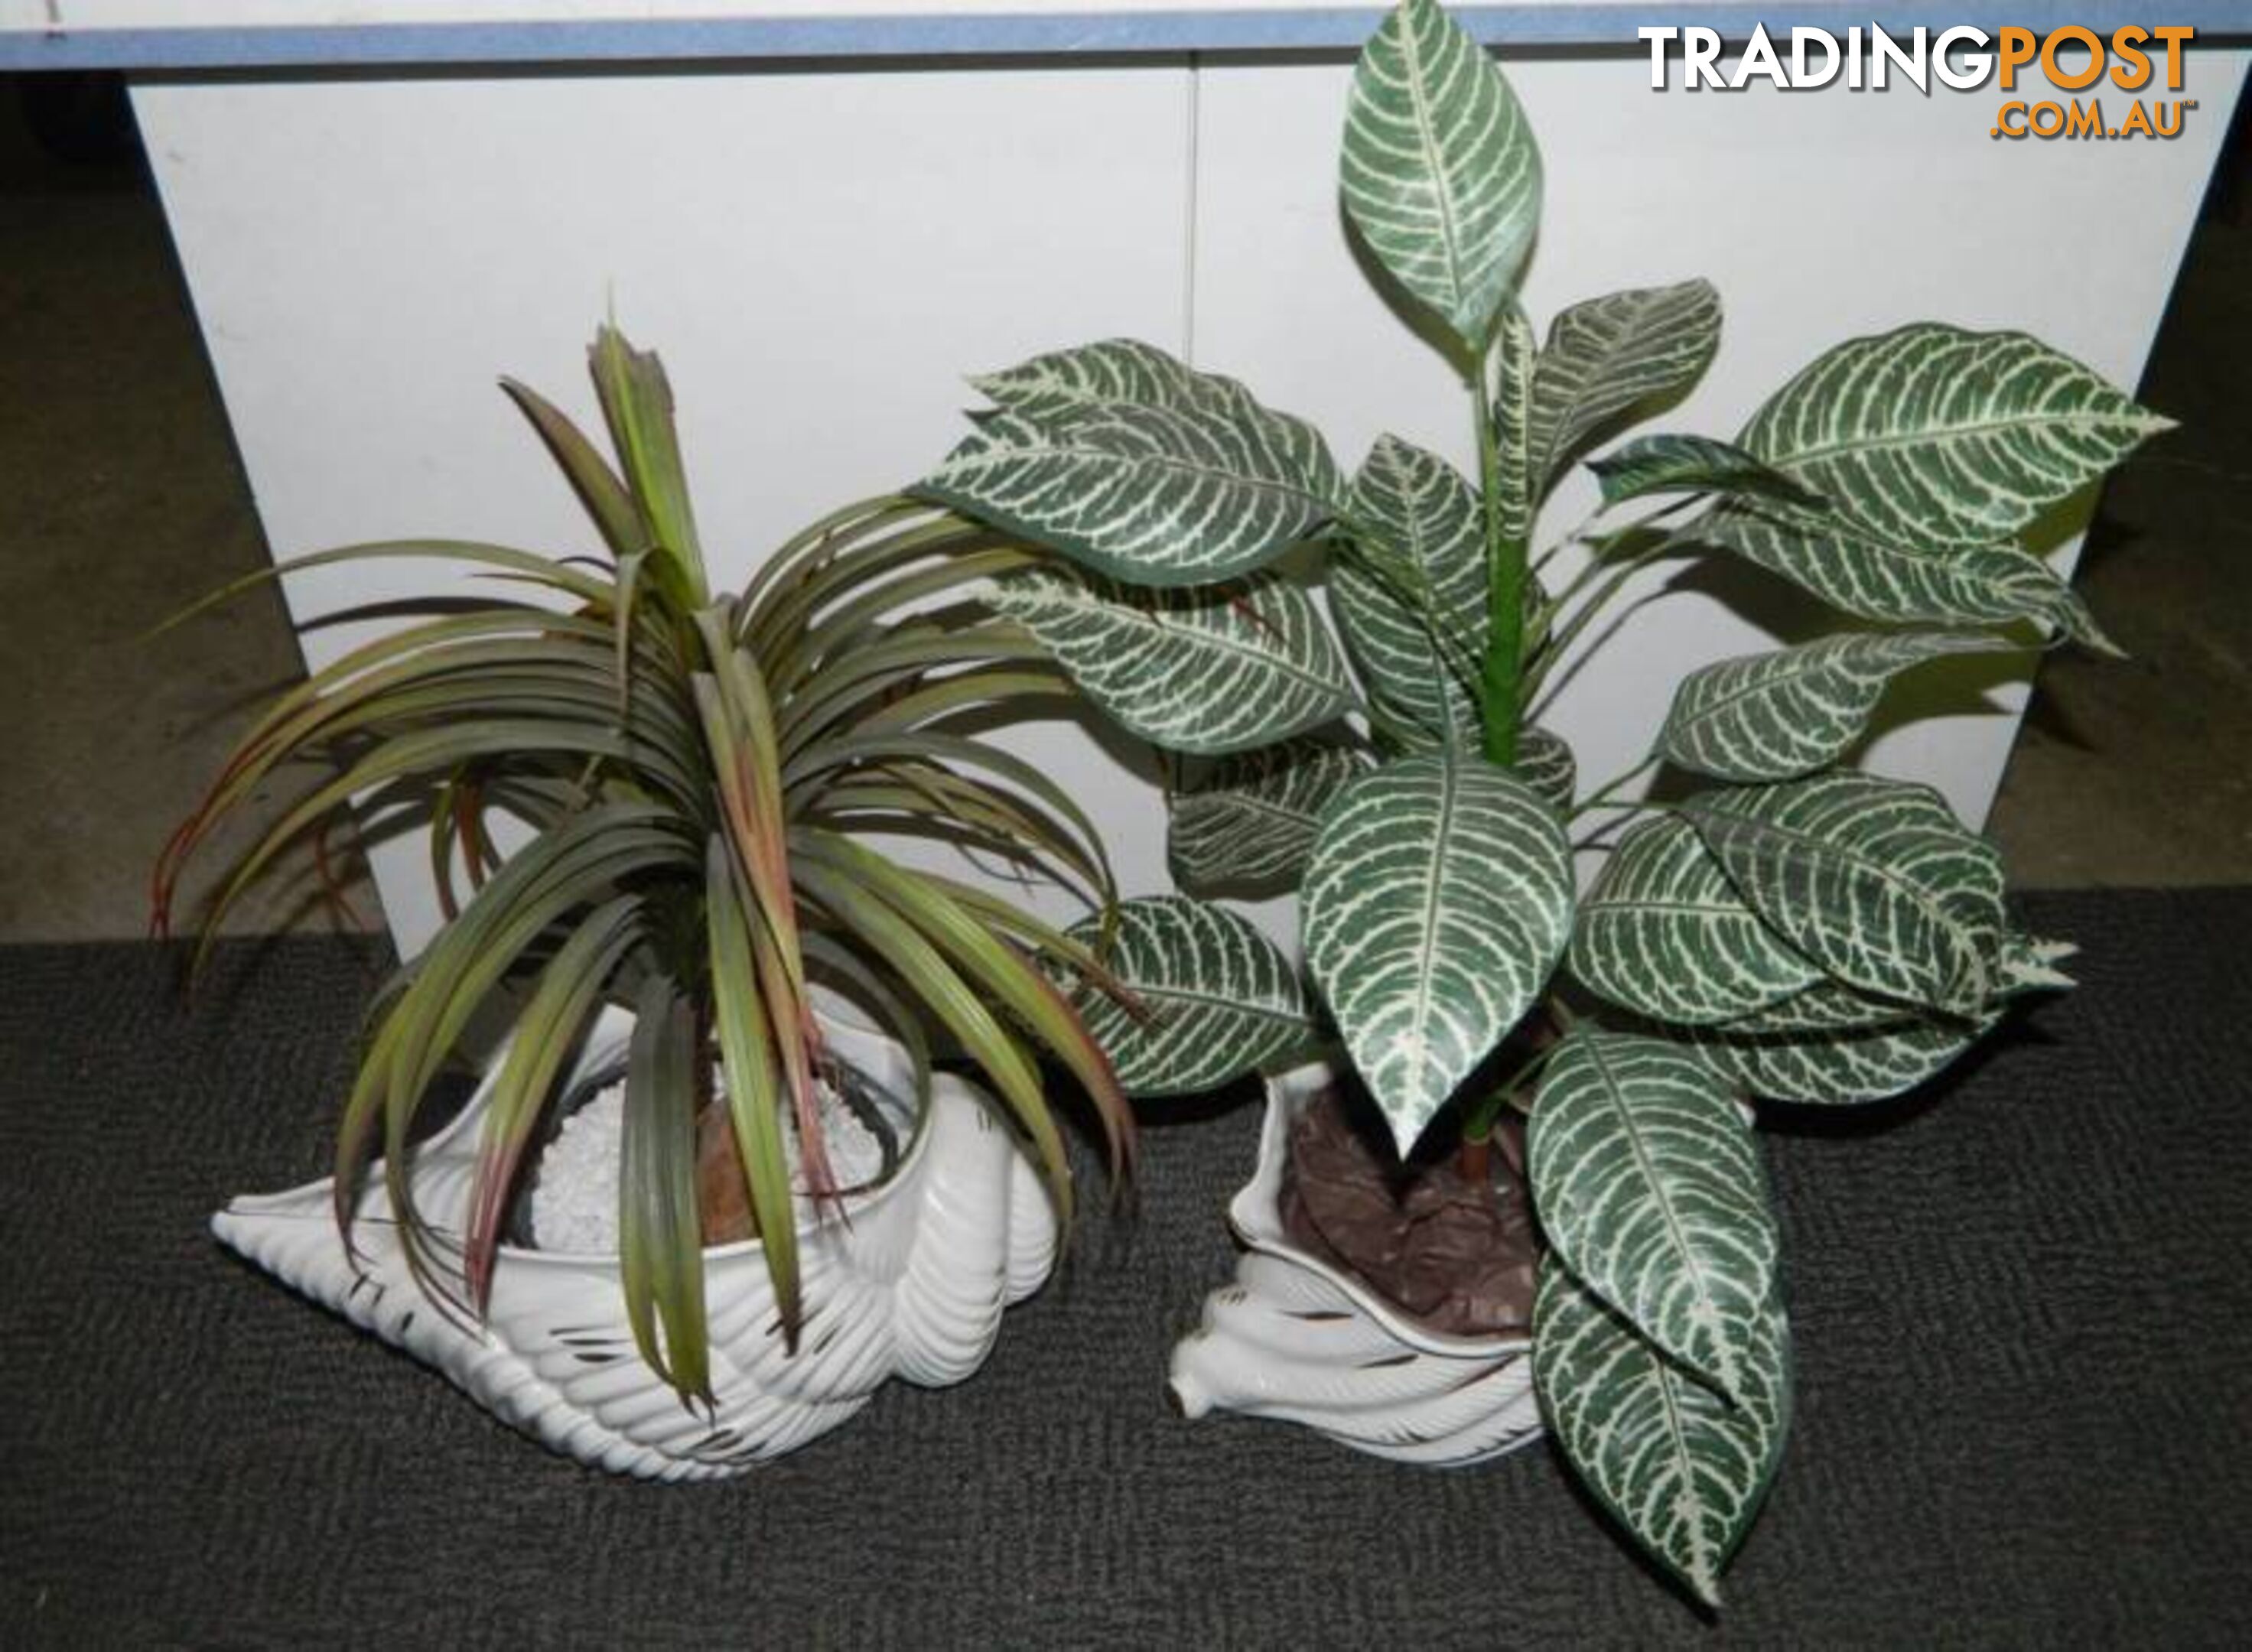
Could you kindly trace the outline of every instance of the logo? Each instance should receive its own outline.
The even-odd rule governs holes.
[[[2019,91],[2019,77],[2036,66],[2049,86],[2063,93],[2101,92],[2105,86],[2128,94],[2183,89],[2184,47],[2194,39],[2193,27],[2123,25],[2105,37],[2081,25],[2065,24],[2040,32],[2012,25],[1993,31],[1961,25],[1936,32],[1919,25],[1904,40],[1878,24],[1850,27],[1842,41],[1828,29],[1793,27],[1785,50],[1759,24],[1737,59],[1723,72],[1721,34],[1707,27],[1641,27],[1636,32],[1649,46],[1652,89],[1668,89],[1668,58],[1677,49],[1686,89],[1741,92],[1758,80],[1783,90],[1815,90],[1841,82],[1847,90],[1885,90],[1896,80],[1928,94],[1933,80],[1957,90],[1975,90],[1994,82],[2005,94]],[[2178,135],[2196,99],[2134,96],[2109,108],[2100,96],[2002,101],[1989,135],[1995,139],[2075,139],[2169,138]]]

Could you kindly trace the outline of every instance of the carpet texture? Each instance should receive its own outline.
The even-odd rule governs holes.
[[[217,1248],[203,1223],[225,1197],[318,1175],[373,952],[321,940],[228,950],[212,987],[183,1008],[168,953],[136,946],[0,949],[0,1645],[470,1645],[1375,1646],[1426,1644],[2252,1645],[2252,1569],[2242,1554],[2252,1475],[2252,891],[2028,898],[2030,924],[2082,942],[2081,992],[2045,1005],[1932,1090],[1877,1113],[1782,1119],[1766,1138],[1783,1225],[1802,1396],[1789,1458],[1713,1625],[1625,1553],[1544,1447],[1467,1472],[1395,1468],[1275,1424],[1171,1417],[1160,1380],[1168,1348],[1232,1265],[1220,1211],[1250,1164],[1255,1108],[1150,1128],[1138,1216],[1089,1222],[1067,1273],[1010,1319],[987,1370],[953,1391],[889,1390],[855,1423],[786,1462],[721,1486],[666,1490],[595,1477],[501,1428],[432,1374],[291,1296]]]

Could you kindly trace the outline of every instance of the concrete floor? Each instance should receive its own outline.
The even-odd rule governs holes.
[[[2075,584],[2130,660],[2112,663],[2068,649],[2047,658],[1989,826],[2017,883],[2056,887],[2226,884],[2252,881],[2252,119],[2240,111],[2235,144],[2193,241],[2144,380],[2140,399],[2180,422],[2118,472],[2106,489]]]
[[[150,861],[217,766],[255,697],[300,675],[302,665],[277,598],[260,591],[152,642],[146,628],[230,578],[265,565],[263,543],[156,205],[131,163],[65,169],[40,156],[22,128],[11,86],[0,80],[0,495],[10,501],[0,575],[0,941],[114,938],[143,932]],[[2240,121],[2233,188],[2217,191],[2172,307],[2143,394],[2185,426],[2123,471],[2110,489],[2079,583],[2105,624],[2135,657],[2122,666],[2064,652],[2047,661],[1990,827],[2021,885],[2113,886],[2252,882],[2252,212],[2244,206],[2245,122]],[[245,931],[333,924],[300,857],[288,885],[239,908],[229,927]],[[299,783],[273,786],[230,839],[234,844]],[[355,881],[349,899],[364,922],[379,913],[370,890]]]
[[[277,594],[262,588],[152,641],[145,633],[195,600],[268,559],[158,207],[136,163],[57,166],[30,142],[11,83],[0,82],[0,941],[123,938],[145,931],[150,867],[170,832],[194,805],[260,696],[302,675],[302,663]],[[304,855],[234,913],[226,928],[250,932],[330,924]],[[215,874],[303,781],[300,773],[268,787],[234,828],[215,841],[203,871]],[[365,921],[380,920],[372,891],[356,884],[351,902]]]

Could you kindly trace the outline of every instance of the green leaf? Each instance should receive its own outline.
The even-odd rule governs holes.
[[[766,569],[753,577],[756,597],[738,601],[738,631],[778,686],[797,687],[824,658],[850,649],[861,632],[905,604],[942,593],[961,582],[951,575],[970,566],[976,579],[1039,560],[1043,553],[1031,546],[1010,544],[994,530],[933,509],[927,502],[907,500],[901,508],[915,513],[904,522],[879,517],[863,530],[840,529],[841,543],[816,542],[819,548],[791,559],[797,575],[783,583],[757,586]]]
[[[1074,995],[1075,1005],[1130,1096],[1168,1096],[1203,1092],[1252,1071],[1310,1040],[1310,1013],[1295,969],[1279,947],[1241,916],[1221,906],[1175,895],[1124,900],[1108,916],[1090,916],[1067,932],[1070,937],[1095,947],[1109,931],[1111,942],[1100,959],[1129,1002],[1088,982]]]
[[[1029,821],[1029,836],[1048,843],[1068,862],[1092,871],[1097,900],[1109,899],[1111,878],[1100,834],[1088,814],[1060,784],[1035,766],[986,741],[928,729],[883,732],[830,738],[795,756],[782,772],[795,806],[803,809],[817,801],[838,774],[879,764],[884,773],[932,793],[934,802],[976,797],[1007,813],[1004,790],[971,780],[959,770],[978,770],[992,775],[1025,796],[1028,806],[1054,816],[1051,832]],[[1084,856],[1074,856],[1060,834],[1066,826],[1085,847]],[[928,824],[942,824],[942,811],[934,806]]]
[[[1789,998],[1823,981],[1822,970],[1763,921],[1743,899],[1717,858],[1686,821],[1663,816],[1637,824],[1620,841],[1579,907],[1569,954],[1571,972],[1582,984],[1616,1004],[1654,1019],[1685,1025],[1727,1023]]]
[[[1353,78],[1342,146],[1341,185],[1345,209],[1361,236],[1392,277],[1437,315],[1471,352],[1481,352],[1539,228],[1542,162],[1528,121],[1499,66],[1432,0],[1403,0],[1362,50]]]
[[[1452,466],[1432,454],[1388,435],[1380,440],[1354,479],[1346,509],[1356,538],[1352,552],[1332,558],[1330,577],[1332,614],[1380,717],[1388,725],[1414,728],[1435,744],[1477,747],[1480,725],[1477,686],[1488,628],[1484,524],[1478,496]]]
[[[1581,1026],[1553,1051],[1543,1072],[1527,1134],[1527,1163],[1533,1199],[1550,1246],[1575,1278],[1630,1321],[1643,1337],[1731,1400],[1755,1403],[1768,1377],[1757,1369],[1776,1271],[1777,1238],[1752,1133],[1733,1092],[1712,1066],[1676,1045]]]
[[[1046,651],[1013,625],[988,621],[962,624],[911,623],[886,628],[821,668],[788,696],[776,723],[782,753],[794,755],[829,726],[842,721],[863,726],[919,689],[944,687],[982,663],[1036,662]],[[908,726],[898,717],[886,717],[888,726]],[[1052,681],[1046,687],[1052,695],[1061,686]]]
[[[1575,757],[1569,745],[1560,736],[1540,727],[1527,726],[1519,730],[1513,771],[1541,798],[1560,812],[1569,812],[1574,801],[1577,774]]]
[[[646,554],[650,542],[638,510],[615,471],[573,422],[546,399],[516,379],[504,377],[499,385],[527,419],[594,523],[614,558],[622,564],[627,558]]]
[[[754,957],[754,926],[762,920],[745,902],[725,839],[716,834],[708,840],[705,860],[705,906],[712,1012],[726,1079],[726,1100],[753,1214],[788,1346],[795,1351],[803,1316],[798,1239],[780,1114],[786,1102],[770,1004],[762,994]]]
[[[1518,776],[1469,755],[1428,754],[1393,761],[1355,781],[1324,819],[1302,895],[1306,956],[1359,1071],[1405,1154],[1458,1086],[1538,999],[1569,933],[1574,888],[1568,847],[1557,812]]]
[[[1748,1380],[1734,1405],[1665,1359],[1552,1255],[1545,1261],[1535,1309],[1533,1374],[1544,1415],[1572,1468],[1602,1505],[1651,1557],[1710,1607],[1720,1604],[1719,1578],[1749,1530],[1781,1460],[1791,1412],[1790,1334],[1780,1301],[1769,1301],[1742,1365]]]
[[[910,870],[838,834],[808,829],[792,834],[792,848],[802,858],[816,860],[880,900],[976,982],[989,1003],[1004,1010],[1055,1054],[1092,1099],[1105,1132],[1113,1175],[1122,1173],[1133,1150],[1133,1121],[1108,1058],[1056,988],[998,930],[1020,925],[994,926],[987,903],[972,892],[965,900],[948,880]],[[1060,1138],[1043,1098],[1035,1091],[1031,1101],[1036,1115],[1025,1121],[1047,1155]]]
[[[482,1133],[464,1242],[467,1281],[471,1301],[482,1311],[489,1307],[493,1265],[518,1172],[534,1127],[549,1103],[565,1060],[573,1052],[605,987],[637,934],[641,899],[624,894],[595,909],[574,928],[542,971],[525,1004],[495,1081]]]
[[[646,530],[645,546],[659,552],[677,576],[674,587],[689,604],[701,604],[705,592],[705,568],[675,424],[672,392],[661,362],[655,353],[635,350],[615,326],[601,326],[589,351],[590,369],[625,481]]]
[[[914,924],[846,871],[817,856],[801,855],[794,871],[800,887],[901,982],[910,1003],[955,1037],[979,1065],[1026,1135],[1041,1165],[1046,1187],[1060,1217],[1068,1222],[1074,1204],[1068,1158],[1042,1092],[1037,1067],[1021,1041],[995,1017],[980,994]]]
[[[2077,954],[2076,944],[2068,941],[2044,939],[2016,932],[2004,939],[1998,991],[2006,996],[2030,991],[2069,989],[2077,983],[2056,966]]]
[[[336,1190],[339,1231],[348,1232],[354,1193],[376,1124],[383,1126],[386,1181],[409,1269],[441,1301],[450,1295],[431,1265],[425,1229],[415,1209],[408,1148],[410,1129],[432,1080],[490,992],[553,926],[570,913],[609,898],[630,879],[677,877],[695,864],[695,853],[676,819],[661,810],[629,804],[607,804],[573,815],[513,854],[403,974],[403,987],[385,1012],[375,1041],[357,1077],[337,1135]]]
[[[1505,545],[1528,549],[1540,497],[1540,479],[1532,469],[1533,382],[1538,368],[1539,348],[1530,323],[1521,309],[1512,304],[1503,313],[1494,351],[1493,398],[1487,410],[1491,429],[1494,471],[1492,502],[1496,537]],[[1527,567],[1521,577],[1521,593],[1529,606],[1536,586]]]
[[[1712,1029],[1716,1036],[1845,1031],[1905,1027],[1915,1022],[1916,1015],[1896,1000],[1881,997],[1825,979],[1773,1003],[1748,1012]]]
[[[2039,559],[2012,545],[1976,546],[1940,555],[1890,545],[1832,514],[1817,517],[1792,511],[1773,502],[1738,500],[1723,503],[1692,524],[1693,538],[1734,553],[1790,581],[1831,607],[1864,619],[1894,624],[1998,624],[2024,619],[2100,652],[2116,656],[2118,650],[2100,631],[2082,600]]]
[[[1822,501],[1799,483],[1733,444],[1694,434],[1660,434],[1637,438],[1588,462],[1598,480],[1602,504],[1609,508],[1638,497],[1662,493],[1762,494],[1779,497],[1809,509],[1819,509]]]
[[[1932,788],[1858,774],[1834,773],[1801,781],[1706,793],[1678,808],[1720,861],[1747,904],[1833,980],[1870,993],[1966,1018],[1981,1014],[1991,989],[2005,925],[2002,871],[1993,849],[1958,823]]]
[[[830,825],[847,833],[878,831],[921,836],[995,853],[1081,897],[1092,906],[1105,905],[1115,894],[1107,868],[1088,850],[1100,853],[1100,843],[1086,843],[1046,813],[1007,790],[934,764],[895,760],[825,786],[796,816],[801,823]]]
[[[1679,397],[1699,379],[1718,349],[1721,314],[1719,295],[1710,283],[1699,278],[1671,287],[1623,290],[1570,306],[1553,317],[1535,369],[1530,420],[1529,474],[1538,492],[1544,492],[1577,453],[1623,414]]]
[[[1295,739],[1220,760],[1207,769],[1193,787],[1175,792],[1170,800],[1169,855],[1175,874],[1185,885],[1205,887],[1237,883],[1255,885],[1296,878],[1306,865],[1324,811],[1366,764],[1351,748],[1311,739]]]
[[[1029,570],[997,581],[989,600],[997,610],[1026,628],[1053,653],[1093,702],[1136,734],[1171,749],[1213,755],[1264,745],[1333,720],[1354,704],[1345,662],[1303,589],[1271,573],[1180,592],[1132,587],[1058,568]]]
[[[1894,677],[1923,662],[1948,656],[2008,650],[2012,644],[1984,634],[1922,632],[1834,636],[1784,649],[1721,661],[1689,675],[1680,684],[1658,740],[1659,755],[1683,767],[1730,781],[1776,781],[1802,775],[1835,762],[1860,737],[1886,686]]]
[[[1835,347],[1804,370],[1759,410],[1741,435],[1741,447],[1802,482],[1880,540],[1929,552],[1987,546],[2010,538],[2045,509],[2099,475],[2172,421],[2142,408],[2080,364],[2023,333],[1975,333],[1943,323],[1918,322],[1883,336],[1855,339]]]
[[[970,550],[956,548],[917,559],[931,566],[913,566],[893,577],[869,577],[863,589],[823,611],[774,649],[778,669],[769,673],[778,688],[795,692],[809,685],[817,674],[867,643],[913,624],[937,622],[931,611],[939,597],[950,598],[995,576],[1045,561],[1045,553],[1026,545]],[[990,538],[990,530],[977,529],[976,533]]]
[[[1148,344],[1118,339],[1046,355],[975,383],[997,406],[979,417],[977,427],[915,491],[1081,561],[1096,573],[1141,586],[1202,585],[1246,573],[1270,560],[1333,513],[1344,484],[1318,434],[1303,421],[1265,409],[1235,380],[1196,371]]]
[[[657,972],[645,980],[635,1002],[636,1018],[629,1054],[620,1170],[620,1259],[622,1283],[631,1332],[643,1361],[684,1396],[711,1397],[701,1232],[697,1186],[697,1051],[693,1008],[670,977]]]
[[[1748,1093],[1768,1100],[1819,1106],[1862,1104],[1899,1096],[1934,1077],[1977,1043],[2000,1018],[2000,1011],[1989,1010],[1974,1019],[1895,1017],[1873,1024],[1756,1031],[1768,1022],[1783,1023],[1811,1005],[1817,1015],[1846,1012],[1839,999],[1810,996],[1804,1003],[1797,1001],[1736,1027],[1696,1029],[1685,1035],[1706,1060]],[[1864,1011],[1874,1007],[1863,998]]]
[[[302,570],[356,561],[423,559],[466,562],[496,572],[492,577],[515,576],[593,604],[607,604],[613,594],[609,580],[560,561],[534,553],[474,541],[426,539],[370,542],[338,547],[281,560],[230,581],[162,621],[149,635],[153,636],[175,628],[205,612],[265,583]],[[495,601],[489,607],[515,616],[522,606]],[[523,616],[527,628],[539,618],[539,611],[524,608]]]

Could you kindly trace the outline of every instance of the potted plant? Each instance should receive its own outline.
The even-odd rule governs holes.
[[[405,557],[468,563],[502,585],[389,606],[418,621],[356,649],[282,696],[246,735],[159,861],[153,906],[164,931],[184,869],[228,814],[297,758],[331,763],[214,887],[211,922],[284,848],[359,800],[424,814],[445,925],[377,997],[326,1183],[230,1206],[214,1223],[222,1239],[325,1302],[431,1361],[506,1419],[590,1462],[665,1479],[729,1474],[835,1426],[893,1373],[927,1383],[960,1380],[984,1357],[1003,1308],[1046,1278],[1072,1194],[1066,1146],[1036,1069],[1036,1048],[1056,1057],[1095,1100],[1115,1173],[1130,1149],[1130,1120],[1107,1060],[1035,959],[1098,968],[1087,947],[992,893],[897,862],[864,839],[903,831],[970,846],[1108,902],[1108,864],[1082,811],[1034,767],[946,724],[950,714],[1057,692],[1060,680],[1017,629],[950,597],[1030,558],[990,533],[906,499],[877,499],[836,513],[784,544],[737,595],[710,585],[660,364],[604,327],[590,357],[616,468],[549,401],[505,384],[598,527],[605,555],[562,557],[445,540],[348,546],[283,566]],[[462,1115],[417,1148],[427,1098],[477,1017],[497,1014],[511,1037]],[[932,1065],[934,1037],[970,1059],[1004,1106]],[[537,1172],[557,1225],[535,1233],[523,1193]],[[587,1102],[546,1156],[569,1170],[534,1172],[561,1114]]]
[[[1232,1211],[1249,1253],[1173,1366],[1180,1399],[1300,1419],[1361,1447],[1425,1461],[1471,1461],[1524,1440],[1541,1419],[1595,1499],[1662,1566],[1708,1604],[1776,1468],[1791,1413],[1791,1344],[1751,1102],[1853,1105],[1902,1093],[1960,1056],[2026,991],[2069,984],[2054,966],[2070,948],[2015,931],[1997,857],[1930,789],[1845,767],[1889,679],[1936,657],[2023,646],[2026,634],[2106,647],[2082,603],[2019,539],[2033,519],[2167,424],[2034,338],[1924,323],[1833,348],[1774,393],[1731,441],[1669,431],[1628,439],[1591,460],[1602,500],[1588,523],[1544,538],[1541,507],[1572,463],[1693,385],[1718,347],[1720,300],[1705,281],[1611,294],[1562,310],[1540,340],[1512,296],[1542,206],[1540,153],[1505,77],[1432,0],[1402,0],[1359,56],[1344,129],[1340,191],[1351,226],[1414,321],[1461,368],[1479,457],[1476,476],[1389,436],[1347,475],[1311,427],[1145,345],[1119,340],[1054,353],[977,382],[991,404],[921,494],[1061,554],[998,580],[993,597],[1121,724],[1184,759],[1171,791],[1172,861],[1192,885],[1297,885],[1306,966],[1344,1060],[1273,1079],[1258,1172]],[[1636,770],[1588,788],[1539,711],[1636,571],[1691,554],[1731,557],[1786,580],[1856,622],[1834,635],[1691,672]],[[1185,1042],[1168,1017],[1090,1012],[1119,1069],[1153,1082],[1171,1043],[1272,1061],[1309,1027],[1286,958],[1206,906],[1170,898],[1131,903],[1106,962],[1136,989],[1192,985],[1201,1031]],[[1449,1266],[1495,1310],[1483,1323],[1418,1317]],[[1309,542],[1326,554],[1333,637],[1310,598],[1273,564]],[[1576,886],[1574,850],[1602,854],[1590,887]],[[1633,782],[1662,767],[1670,788],[1632,802]]]

